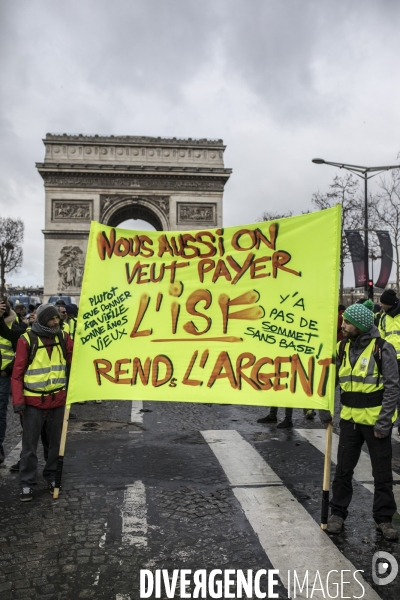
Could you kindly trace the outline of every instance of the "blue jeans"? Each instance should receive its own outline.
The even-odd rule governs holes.
[[[5,437],[7,422],[7,417],[8,405],[10,393],[10,376],[0,376],[0,448],[2,448]]]

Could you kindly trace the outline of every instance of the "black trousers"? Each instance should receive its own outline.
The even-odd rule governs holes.
[[[46,428],[47,428],[46,421],[43,425],[41,432],[41,439],[43,447],[43,452],[45,461],[47,461],[48,457],[49,449],[49,442],[47,433]],[[20,421],[21,429],[23,429],[23,418],[21,414],[19,415]],[[21,449],[21,453],[22,455],[22,451]]]
[[[354,469],[358,462],[364,440],[367,444],[372,465],[374,484],[373,517],[376,523],[390,522],[397,508],[393,493],[391,433],[384,438],[375,438],[373,426],[362,425],[341,419],[337,463],[336,471],[332,487],[331,513],[346,519],[353,492],[352,479]]]
[[[30,405],[26,405],[23,417],[24,422],[22,440],[22,451],[20,459],[20,467],[19,471],[20,487],[33,487],[36,483],[36,475],[38,461],[37,456],[37,449],[38,441],[44,425],[46,427],[49,446],[48,457],[43,472],[44,478],[50,483],[54,482],[56,472],[58,456],[63,424],[64,413],[65,407],[63,406],[48,410],[43,410]]]
[[[292,417],[293,412],[293,408],[285,408],[285,418],[291,419]],[[278,409],[278,407],[271,407],[270,410],[270,415],[273,416],[277,417]]]

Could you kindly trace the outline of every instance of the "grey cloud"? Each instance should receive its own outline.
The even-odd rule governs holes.
[[[257,94],[261,103],[278,116],[289,120],[299,118],[313,119],[320,113],[335,110],[335,103],[319,89],[315,64],[322,60],[328,69],[342,64],[344,75],[350,67],[356,70],[360,59],[358,46],[354,42],[361,32],[368,35],[369,43],[365,45],[364,58],[368,59],[369,48],[384,30],[386,47],[398,50],[396,24],[400,11],[400,5],[395,0],[367,1],[361,3],[284,0],[222,0],[167,0],[117,0],[110,2],[95,0],[57,2],[20,0],[16,3],[3,3],[4,18],[2,29],[3,72],[8,82],[5,98],[14,97],[22,92],[42,99],[44,105],[50,94],[62,109],[72,112],[97,92],[117,105],[121,97],[133,99],[136,94],[148,92],[172,103],[180,103],[182,88],[203,69],[212,66],[219,58],[224,64],[224,78],[239,77],[245,87]],[[338,87],[334,94],[341,111],[344,103],[339,101],[347,94],[338,81]]]
[[[0,94],[0,213],[24,217],[26,222],[25,262],[19,281],[42,282],[43,245],[44,201],[43,183],[33,164],[43,160],[44,150],[41,140],[47,132],[217,137],[227,142],[226,165],[235,169],[225,192],[224,224],[254,221],[266,209],[280,208],[296,212],[308,207],[313,190],[326,188],[335,172],[310,165],[314,153],[329,159],[353,162],[368,160],[393,161],[399,149],[397,109],[393,108],[400,89],[396,72],[400,46],[398,31],[400,7],[398,0],[366,0],[362,2],[305,0],[36,0],[0,1],[0,71],[2,79]],[[369,124],[379,118],[379,127]]]
[[[38,0],[34,2],[21,1],[10,6],[2,44],[3,48],[12,47],[17,51],[6,62],[10,64],[19,86],[35,86],[38,80],[50,87],[52,82],[56,85],[64,83],[67,88],[78,89],[83,82],[88,87],[103,86],[109,90],[132,89],[150,90],[176,95],[181,87],[205,61],[210,60],[213,50],[213,39],[219,25],[212,2],[170,0],[166,2],[150,0],[116,0],[112,2],[100,2],[96,0],[52,2]]]
[[[257,94],[261,102],[277,115],[289,121],[299,119],[314,120],[344,109],[347,103],[349,90],[341,84],[340,69],[344,77],[352,70],[356,78],[357,71],[364,66],[365,61],[371,60],[371,68],[377,68],[373,63],[378,55],[379,45],[385,46],[387,53],[395,57],[399,50],[398,26],[400,14],[400,4],[394,0],[385,0],[381,2],[370,0],[360,3],[343,1],[325,2],[318,0],[299,1],[255,0],[246,3],[239,0],[234,0],[228,3],[231,18],[227,19],[225,35],[225,53],[229,60],[229,68],[240,75],[244,83]],[[326,65],[327,75],[332,67],[336,70],[337,83],[332,103],[332,91],[328,97],[319,88],[315,67],[320,62]]]

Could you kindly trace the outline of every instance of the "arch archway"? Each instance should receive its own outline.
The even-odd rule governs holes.
[[[130,196],[122,195],[105,196],[101,203],[101,216],[100,221],[105,224],[112,227],[116,227],[122,222],[131,219],[141,219],[151,224],[157,231],[169,230],[169,198],[154,196],[150,197],[144,196]]]
[[[130,219],[124,221],[118,224],[118,228],[130,230],[141,231],[156,231],[155,227],[147,221],[143,219],[134,219],[130,218]]]

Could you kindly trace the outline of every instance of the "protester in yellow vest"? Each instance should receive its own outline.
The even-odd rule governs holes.
[[[384,312],[380,320],[379,327],[381,337],[392,344],[396,350],[397,358],[400,362],[400,306],[399,299],[397,298],[395,290],[389,289],[384,291],[380,298],[380,304]]]
[[[60,319],[57,307],[45,303],[36,310],[37,320],[32,324],[32,329],[21,337],[18,341],[14,367],[11,381],[14,411],[23,415],[23,432],[19,474],[21,492],[20,501],[30,501],[33,497],[32,487],[36,485],[37,455],[37,445],[42,428],[45,423],[49,445],[48,456],[43,473],[51,494],[54,489],[56,468],[66,399],[67,367],[71,363],[73,343],[68,334],[62,331],[59,324]]]
[[[5,457],[3,445],[7,426],[7,412],[10,393],[10,379],[14,360],[16,344],[19,337],[25,330],[27,324],[21,323],[21,326],[16,325],[16,321],[17,315],[12,309],[9,303],[0,302],[0,463],[3,463]]]
[[[380,304],[383,312],[379,321],[379,329],[381,337],[393,345],[397,356],[399,376],[400,376],[400,303],[395,291],[392,288],[384,291],[380,298]],[[400,412],[400,398],[399,396],[397,407]],[[398,433],[400,436],[400,422],[398,422]]]
[[[67,323],[69,327],[69,332],[71,339],[74,339],[76,329],[77,321],[77,312],[76,308],[72,305],[66,304],[65,308],[67,315]]]
[[[387,540],[398,540],[398,533],[392,524],[392,518],[397,508],[393,493],[391,432],[393,422],[397,419],[396,408],[400,387],[396,356],[393,346],[380,338],[378,330],[374,324],[373,313],[366,307],[360,304],[354,304],[346,309],[343,315],[343,328],[344,338],[337,346],[337,376],[340,389],[341,412],[340,417],[340,433],[336,472],[332,487],[331,512],[326,529],[331,533],[339,534],[348,514],[348,509],[352,496],[352,476],[359,459],[363,442],[367,444],[372,465],[374,480],[374,492],[373,515],[377,528]],[[332,417],[328,411],[320,411],[320,416],[325,428],[332,425]]]
[[[58,301],[57,301],[55,305],[58,310],[60,318],[60,326],[63,331],[69,334],[70,334],[70,330],[67,318],[67,314],[65,306],[65,302],[62,300]]]
[[[384,291],[380,298],[380,305],[382,310],[382,314],[379,323],[379,329],[381,337],[385,339],[393,345],[396,351],[400,373],[400,303],[395,291],[392,288]]]

